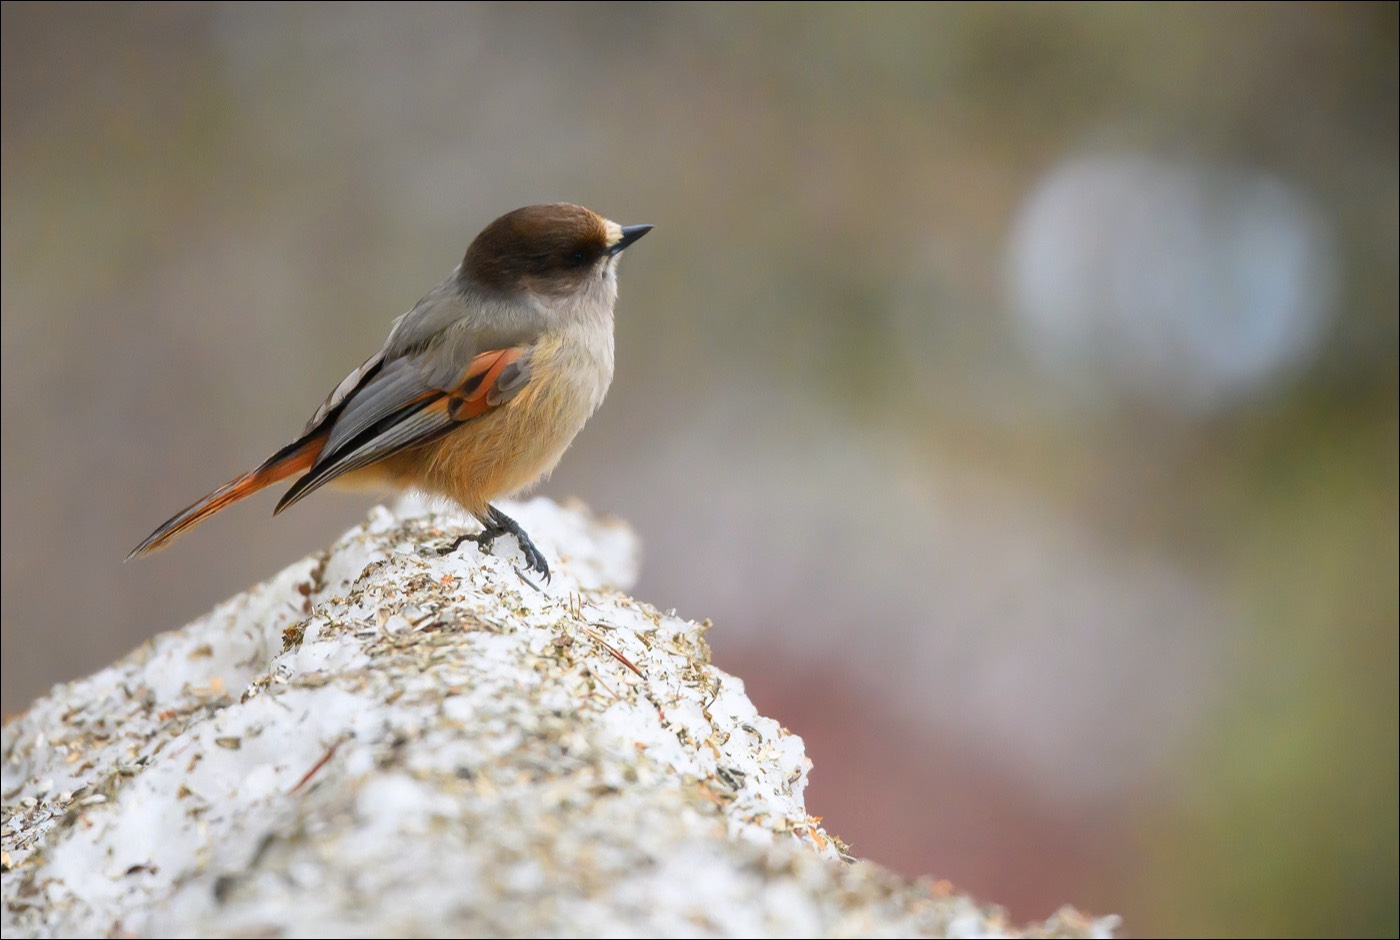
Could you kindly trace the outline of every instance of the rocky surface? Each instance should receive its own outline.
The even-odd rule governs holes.
[[[539,499],[507,510],[530,532],[556,572],[550,584],[536,584],[521,575],[514,541],[504,537],[487,556],[468,543],[454,555],[437,554],[466,521],[413,502],[378,510],[328,550],[294,565],[180,630],[161,634],[106,671],[57,688],[3,728],[3,924],[5,936],[188,935],[1003,936],[1106,936],[1117,920],[1085,918],[1067,907],[1043,924],[1020,928],[941,882],[908,882],[870,863],[854,861],[803,805],[809,763],[799,738],[755,710],[739,680],[710,666],[704,625],[660,612],[624,593],[635,577],[639,547],[627,527]]]

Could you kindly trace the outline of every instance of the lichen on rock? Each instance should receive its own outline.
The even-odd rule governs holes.
[[[640,552],[627,527],[540,499],[510,509],[550,559],[556,575],[547,586],[525,579],[509,537],[484,556],[470,543],[446,557],[437,552],[466,522],[407,499],[394,511],[381,508],[325,552],[299,562],[181,629],[160,635],[105,671],[55,689],[4,728],[3,923],[5,936],[374,935],[1018,935],[1002,914],[931,882],[908,882],[869,863],[855,863],[803,805],[809,765],[800,738],[755,710],[739,680],[711,666],[704,625],[666,614],[628,597]],[[1107,936],[1115,919],[1087,919],[1067,908],[1028,935]]]

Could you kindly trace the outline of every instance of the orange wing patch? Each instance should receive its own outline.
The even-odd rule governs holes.
[[[528,364],[520,360],[526,350],[520,346],[501,350],[494,350],[480,354],[474,358],[463,381],[454,389],[448,392],[448,412],[455,421],[465,421],[478,416],[509,399],[515,390],[523,386]],[[510,388],[509,393],[502,395],[502,388]]]

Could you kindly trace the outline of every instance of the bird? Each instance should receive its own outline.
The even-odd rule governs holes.
[[[522,207],[499,217],[479,232],[452,273],[394,322],[382,347],[347,375],[312,414],[301,435],[254,468],[230,480],[165,521],[131,551],[127,560],[152,553],[220,510],[280,481],[296,477],[273,511],[278,514],[330,482],[417,490],[451,499],[483,525],[480,533],[463,535],[440,551],[446,555],[471,540],[486,552],[501,535],[515,536],[528,569],[550,580],[549,564],[521,526],[492,503],[525,490],[547,476],[604,398],[614,372],[614,308],[617,296],[617,266],[622,252],[654,227],[648,224],[622,226],[582,206],[560,203]]]

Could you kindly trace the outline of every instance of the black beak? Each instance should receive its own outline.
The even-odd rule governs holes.
[[[620,253],[631,244],[642,237],[654,227],[650,223],[630,226],[625,226],[621,228],[622,236],[616,244],[609,250],[609,254],[614,256]]]

